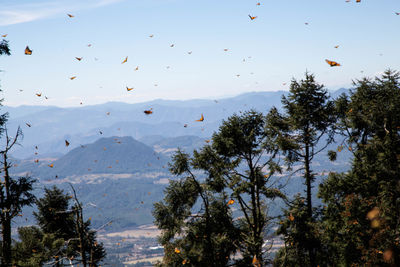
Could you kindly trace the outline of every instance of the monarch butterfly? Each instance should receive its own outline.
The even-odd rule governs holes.
[[[134,89],[135,88],[132,88],[126,87],[127,91],[130,91]]]
[[[205,140],[206,143],[210,143],[210,140]]]
[[[36,96],[41,97],[42,93],[36,93]]]
[[[224,50],[225,52],[229,50],[225,48]]]
[[[52,164],[48,165],[50,168],[53,168],[54,166],[53,162]]]
[[[257,16],[254,16],[248,15],[251,20],[253,20],[257,18]]]
[[[127,62],[128,58],[128,55],[122,62],[121,64],[123,64]]]
[[[235,201],[232,199],[228,201],[227,205],[231,205],[234,204]]]
[[[68,17],[73,18],[74,16],[75,15],[68,14],[67,13]]]
[[[135,71],[138,71],[139,70],[139,66],[138,65],[135,69]]]
[[[203,122],[201,121],[204,121],[204,117],[203,114],[201,114],[201,118],[195,121]]]
[[[334,46],[334,48],[339,48],[339,45],[335,45],[337,46]]]
[[[174,252],[175,250],[175,253],[179,254],[181,251],[177,248],[175,248]]]
[[[151,38],[153,38],[155,36],[152,34],[148,36]]]
[[[76,77],[77,76],[74,76],[70,77],[70,80],[74,80]]]
[[[150,109],[151,110],[146,110],[143,112],[147,115],[149,115],[153,113],[154,112]]]
[[[28,48],[30,47],[28,46],[26,46],[25,51],[25,55],[32,55],[32,50]]]
[[[65,145],[67,148],[70,144],[66,139],[65,141]]]
[[[37,159],[34,160],[35,163],[39,163],[39,160]]]
[[[356,0],[357,3],[362,1],[360,0]]]
[[[334,61],[331,61],[327,59],[325,60],[331,67],[340,66],[342,65]]]
[[[259,261],[256,256],[255,254],[252,261],[252,265],[255,267],[260,267],[261,266]]]
[[[83,57],[74,57],[79,61],[81,61]]]
[[[0,36],[4,38],[7,37],[8,34],[5,34]]]
[[[262,4],[259,2],[255,5],[260,6]]]
[[[295,218],[294,217],[291,212],[289,216],[290,217],[288,217],[290,221],[294,221]]]

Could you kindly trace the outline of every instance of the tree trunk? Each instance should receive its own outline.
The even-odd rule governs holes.
[[[7,154],[3,152],[3,157],[4,179],[4,186],[6,195],[5,200],[2,193],[2,203],[5,204],[5,210],[2,211],[3,214],[2,219],[2,236],[3,240],[2,245],[2,251],[3,255],[2,262],[2,266],[7,266],[5,267],[11,266],[12,262],[11,247],[11,231],[10,204],[9,202],[10,198],[10,194],[9,190],[10,184],[10,180],[8,171]]]
[[[305,149],[305,154],[306,152],[305,159],[305,175],[307,191],[307,209],[309,221],[311,222],[313,218],[312,209],[312,191],[311,193],[312,186],[311,184],[312,176],[310,168],[310,149],[309,144],[306,144]],[[314,267],[316,266],[315,259],[315,252],[312,244],[308,243],[308,249],[310,260],[310,266]]]

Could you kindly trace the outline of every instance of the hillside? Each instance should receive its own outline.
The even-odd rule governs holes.
[[[56,178],[63,179],[72,176],[78,176],[92,174],[126,174],[145,173],[157,171],[163,171],[167,162],[167,158],[163,155],[155,152],[152,148],[130,137],[110,137],[108,138],[102,138],[93,143],[77,147],[58,159],[46,158],[40,158],[40,153],[36,158],[40,160],[36,164],[33,159],[20,161],[13,172],[18,173],[30,172],[32,176],[38,177],[42,180],[52,179]]]

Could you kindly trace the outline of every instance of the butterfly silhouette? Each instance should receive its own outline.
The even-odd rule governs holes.
[[[132,88],[126,87],[127,91],[130,91],[134,89],[132,86]]]
[[[122,62],[121,64],[123,64],[127,62],[128,58],[128,55]]]
[[[28,47],[30,46],[26,46],[25,51],[25,55],[32,55],[32,50]]]
[[[195,121],[203,122],[201,121],[204,121],[204,117],[203,114],[201,114],[201,118]]]
[[[331,61],[327,59],[325,60],[331,67],[340,66],[342,65],[334,61]]]
[[[73,18],[74,16],[75,15],[68,14],[67,13],[68,17]]]
[[[254,16],[248,15],[251,20],[253,20],[257,18],[257,16]]]

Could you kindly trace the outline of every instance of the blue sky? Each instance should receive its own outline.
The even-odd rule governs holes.
[[[342,0],[289,0],[285,1],[219,0],[67,0],[50,1],[42,0],[2,0],[0,11],[0,35],[6,34],[12,50],[12,57],[0,56],[0,82],[5,105],[46,105],[73,106],[103,103],[108,101],[139,102],[161,98],[168,99],[213,98],[236,95],[244,92],[286,90],[292,78],[301,79],[307,70],[315,74],[318,81],[330,89],[351,86],[352,80],[366,76],[373,77],[388,68],[400,70],[400,17],[394,13],[400,11],[400,0],[363,0],[359,3]],[[325,59],[336,60],[342,67],[329,67]],[[34,51],[31,56],[23,55],[26,44]],[[126,92],[126,86],[136,88],[130,92]],[[120,64],[127,55],[129,60],[124,64]],[[251,22],[249,15],[258,17]],[[82,61],[77,61],[74,57],[83,57]],[[42,97],[37,97],[34,93],[43,93]],[[67,13],[76,16],[69,19]]]

